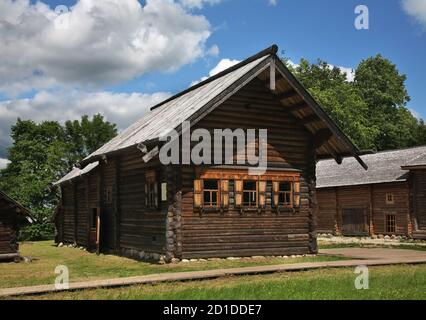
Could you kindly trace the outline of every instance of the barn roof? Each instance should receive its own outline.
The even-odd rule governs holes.
[[[94,169],[99,165],[98,161],[91,163],[86,166],[82,169],[81,169],[75,167],[67,174],[59,180],[58,181],[53,184],[55,185],[59,185],[65,182],[70,181],[78,177],[80,177],[90,172]]]
[[[403,169],[422,169],[426,168],[426,149],[425,152],[420,154],[414,158],[408,161],[403,165]]]
[[[426,146],[420,147],[382,152],[361,156],[362,160],[368,165],[368,171],[362,170],[353,158],[345,158],[340,166],[336,164],[333,160],[323,160],[318,162],[316,170],[317,174],[317,188],[374,184],[400,182],[406,181],[408,176],[408,172],[405,167],[407,163],[416,163],[421,159],[426,160]]]
[[[192,126],[247,84],[256,78],[262,80],[267,87],[274,83],[275,87],[274,93],[285,109],[304,125],[315,137],[315,145],[317,158],[327,158],[331,156],[339,163],[343,156],[354,156],[360,164],[366,167],[359,157],[359,151],[330,118],[276,55],[278,47],[274,45],[228,69],[170,98],[154,107],[138,121],[82,161],[78,166],[83,167],[90,163],[130,148],[135,148],[140,144],[155,144],[159,142],[159,138],[175,128],[179,133],[179,126],[185,121],[190,121]]]
[[[3,202],[7,204],[10,208],[15,210],[15,211],[26,219],[29,223],[33,223],[35,221],[32,217],[30,211],[24,207],[22,205],[2,191],[0,189],[0,202]]]

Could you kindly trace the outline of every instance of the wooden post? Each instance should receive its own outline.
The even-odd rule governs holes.
[[[115,198],[114,204],[115,220],[116,226],[115,230],[116,234],[115,237],[116,241],[115,246],[115,250],[119,251],[121,248],[120,243],[121,221],[121,214],[120,193],[120,176],[121,172],[120,165],[120,159],[118,156],[115,160],[115,179],[114,184],[115,182],[114,200]]]
[[[374,235],[375,231],[374,230],[374,222],[373,218],[374,210],[374,200],[373,187],[371,184],[369,187],[369,231],[368,229],[370,236]]]
[[[74,209],[73,207],[74,219],[74,242],[77,243],[77,235],[78,217],[78,207],[77,192],[77,188],[76,183],[73,183],[73,203]]]
[[[276,89],[276,71],[275,62],[274,58],[271,59],[270,68],[270,89],[271,91],[275,91]]]

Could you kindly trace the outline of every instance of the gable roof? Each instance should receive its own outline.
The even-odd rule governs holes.
[[[0,189],[0,201],[3,201],[7,203],[11,208],[16,210],[16,212],[26,219],[29,223],[33,223],[35,221],[32,217],[30,211],[24,207],[22,205],[2,191]]]
[[[340,166],[331,160],[327,160],[319,161],[316,168],[317,178],[317,188],[322,188],[344,186],[349,186],[373,184],[401,182],[406,181],[408,177],[408,172],[405,168],[406,162],[410,163],[410,159],[416,160],[425,156],[426,150],[426,146],[420,147],[382,152],[362,156],[363,161],[368,165],[369,169],[366,171],[361,169],[354,160],[353,158],[345,158]]]
[[[52,185],[59,185],[65,182],[70,181],[74,179],[82,176],[90,172],[94,169],[99,165],[98,161],[91,163],[86,166],[82,169],[74,167],[71,171],[59,180]]]
[[[414,158],[406,162],[402,167],[404,169],[410,170],[417,169],[422,169],[426,168],[426,149],[425,152],[420,154]]]
[[[367,167],[359,157],[359,151],[299,82],[276,55],[278,47],[274,45],[222,72],[168,99],[154,107],[138,121],[103,146],[81,161],[78,167],[84,167],[88,164],[102,159],[106,156],[123,151],[129,148],[135,148],[140,144],[154,144],[158,142],[160,137],[174,129],[179,132],[179,125],[188,120],[193,125],[251,81],[257,78],[265,82],[265,86],[275,81],[276,85],[274,93],[283,106],[284,109],[301,122],[315,137],[316,154],[318,158],[327,158],[331,156],[339,163],[344,156],[354,156],[362,166]],[[272,75],[276,76],[272,82]]]

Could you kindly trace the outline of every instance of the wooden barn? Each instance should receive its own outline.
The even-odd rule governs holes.
[[[398,235],[426,239],[426,146],[408,149],[382,152],[362,156],[363,161],[369,166],[368,171],[359,170],[357,163],[350,158],[344,159],[340,167],[330,160],[320,161],[317,166],[317,195],[319,208],[318,221],[318,232],[343,234],[344,235]]]
[[[273,46],[250,58],[174,96],[153,108],[145,116],[81,162],[77,168],[57,182],[62,191],[62,201],[55,218],[58,242],[73,243],[96,250],[145,259],[180,259],[240,256],[304,254],[317,252],[316,237],[316,195],[315,168],[317,159],[333,156],[339,163],[344,155],[354,156],[363,165],[357,150],[289,71],[276,55],[277,47]],[[176,129],[179,134],[176,143],[182,143],[185,132],[182,128],[183,121],[190,121],[191,132],[202,127],[210,133],[217,129],[267,129],[267,171],[257,175],[250,175],[248,158],[242,162],[235,161],[242,149],[236,150],[231,160],[220,165],[184,163],[164,166],[155,151],[165,143],[159,139],[166,130]],[[259,149],[258,141],[254,145],[245,147]],[[154,150],[147,154],[145,149]]]
[[[18,235],[20,227],[33,222],[30,212],[18,203],[0,190],[0,260],[10,260],[18,257],[19,255]]]

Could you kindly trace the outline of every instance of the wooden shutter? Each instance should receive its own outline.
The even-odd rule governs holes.
[[[203,191],[203,181],[198,179],[197,179],[195,180],[194,181],[194,207],[196,208],[200,208],[202,207]]]
[[[301,182],[297,181],[293,183],[293,203],[294,207],[300,207],[300,183]]]
[[[243,181],[241,180],[235,180],[235,206],[237,206],[237,207],[242,205],[243,189]]]
[[[229,206],[229,180],[221,180],[220,192],[221,198],[221,205],[224,209],[225,208]]]
[[[266,205],[266,189],[267,181],[259,181],[259,206],[261,207],[265,207]]]
[[[272,186],[273,184],[273,205],[274,207],[278,207],[279,205],[279,181],[273,181]]]

